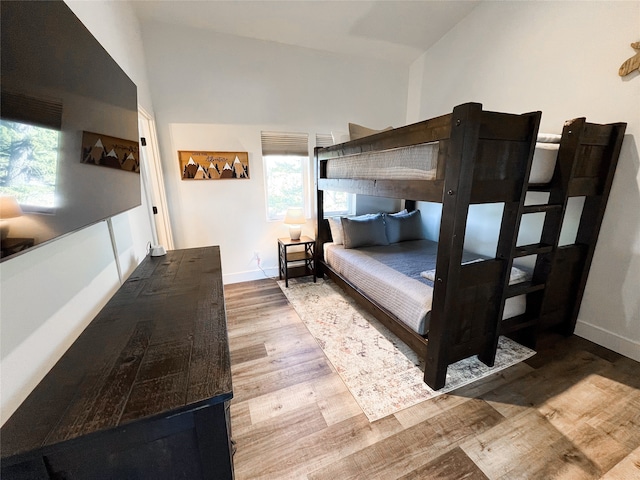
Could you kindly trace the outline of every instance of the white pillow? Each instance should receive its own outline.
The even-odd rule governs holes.
[[[549,183],[552,179],[556,164],[559,147],[559,143],[549,143],[537,142],[535,148],[529,180],[530,183],[539,184]]]
[[[350,141],[350,136],[348,132],[337,131],[335,132],[333,130],[331,133],[334,146],[335,145],[343,143]]]
[[[343,244],[343,230],[341,221],[341,217],[337,216],[335,217],[329,217],[328,219],[333,243],[339,245]]]
[[[558,134],[544,133],[538,133],[537,140],[537,142],[546,143],[560,143],[561,137],[562,136]]]
[[[352,123],[349,123],[349,130],[350,140],[354,140],[362,138],[371,135],[393,129],[394,128],[390,126],[386,128],[380,130],[376,130]]]

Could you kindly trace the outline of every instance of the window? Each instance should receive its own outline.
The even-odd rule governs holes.
[[[303,207],[306,217],[310,216],[310,204],[308,135],[303,133],[262,132],[262,149],[265,175],[267,220],[282,220],[288,207]]]
[[[55,198],[59,132],[54,129],[30,125],[25,123],[1,120],[0,125],[0,194],[14,196],[25,212],[52,213],[55,206]]]
[[[344,192],[328,191],[324,191],[323,204],[323,210],[325,218],[336,216],[353,215],[355,212],[355,194]]]
[[[324,191],[323,202],[324,218],[341,215],[351,215],[355,214],[355,194],[344,192],[328,191]],[[332,135],[328,134],[316,134],[316,147],[324,147],[333,145]]]

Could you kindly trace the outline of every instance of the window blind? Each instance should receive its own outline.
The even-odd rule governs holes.
[[[288,155],[309,156],[308,137],[308,133],[297,133],[275,132],[261,131],[262,151],[263,155]]]
[[[18,93],[7,92],[3,90],[1,95],[2,117],[8,120],[35,125],[57,130],[61,130],[63,106],[61,100],[49,98],[37,98]]]
[[[325,147],[332,146],[333,144],[333,139],[331,134],[316,133],[316,147]]]

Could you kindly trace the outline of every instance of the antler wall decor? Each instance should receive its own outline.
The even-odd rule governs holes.
[[[636,70],[640,70],[640,42],[635,42],[630,44],[632,48],[637,50],[636,54],[625,61],[621,66],[618,73],[622,77],[626,76]]]

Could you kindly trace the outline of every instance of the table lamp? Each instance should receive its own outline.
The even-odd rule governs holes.
[[[305,223],[306,221],[303,209],[298,207],[292,207],[287,210],[284,221],[285,224],[290,225],[290,240],[299,240],[301,233],[301,225]]]
[[[3,240],[7,238],[9,231],[9,224],[6,219],[19,217],[23,215],[23,211],[14,196],[1,195],[0,198],[0,239]]]

